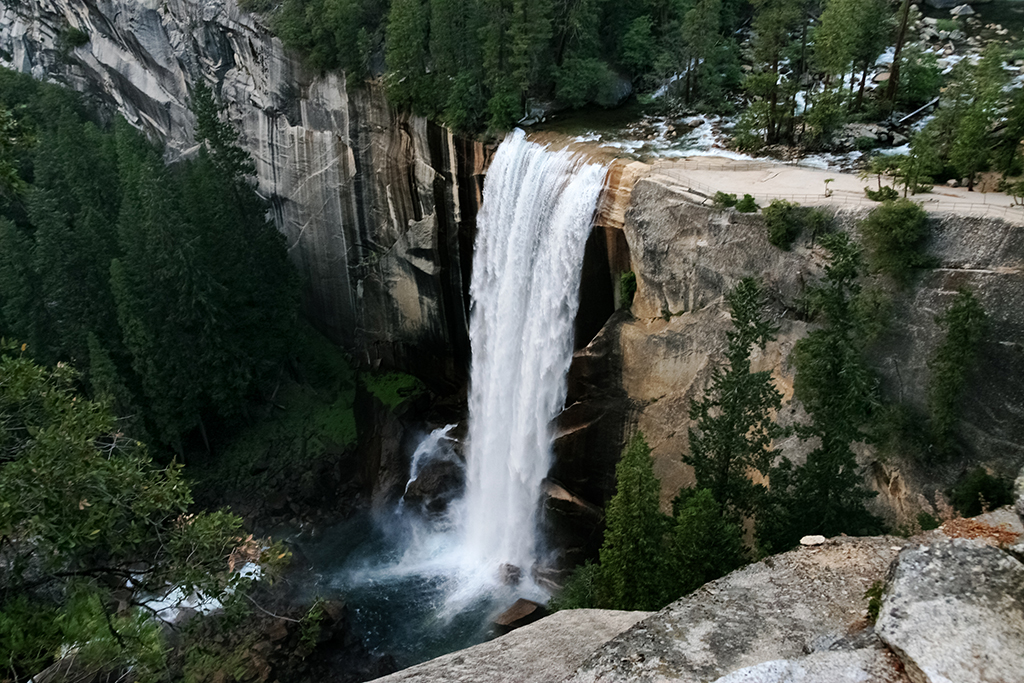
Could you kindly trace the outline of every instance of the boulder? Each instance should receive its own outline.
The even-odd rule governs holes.
[[[502,633],[506,633],[537,621],[547,614],[546,607],[538,603],[521,597],[509,608],[495,619],[494,623]]]
[[[563,680],[599,646],[652,613],[584,609],[562,611],[491,641],[417,665],[378,680],[378,683],[547,683]]]
[[[961,0],[925,0],[925,4],[933,8],[943,10],[941,9],[949,10],[961,4]]]
[[[436,515],[445,512],[450,502],[461,494],[465,485],[465,475],[463,467],[460,462],[449,460],[434,460],[423,465],[416,478],[408,483],[403,498],[406,505],[421,510],[424,514]]]
[[[950,10],[950,14],[955,17],[965,16],[969,16],[975,14],[975,12],[971,6],[967,4],[963,4],[955,7]]]
[[[879,647],[867,624],[865,591],[876,581],[880,581],[905,541],[889,537],[863,538],[840,537],[813,548],[802,548],[763,560],[710,583],[614,638],[583,664],[569,680],[575,683],[619,683],[669,680],[688,683],[712,681],[747,667],[755,667],[780,660],[791,660],[791,665],[776,664],[763,670],[817,666],[817,662],[799,662],[812,653],[873,649]],[[870,667],[877,654],[869,653],[846,662],[861,662],[855,666]],[[742,680],[787,680],[787,678],[752,678]],[[806,680],[834,680],[813,677]]]
[[[876,631],[882,641],[898,655],[913,683],[1003,683],[1019,680],[1024,669],[1024,564],[1003,551],[975,540],[954,539],[902,550],[894,568],[893,577],[884,597]]]

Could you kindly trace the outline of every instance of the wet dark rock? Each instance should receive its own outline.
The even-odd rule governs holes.
[[[426,514],[435,515],[445,512],[452,501],[462,495],[465,487],[465,474],[461,463],[448,460],[434,460],[423,465],[416,478],[408,483],[403,497],[406,507],[417,509]]]
[[[543,605],[520,597],[513,605],[494,620],[494,624],[503,634],[539,620],[547,614],[547,610]]]
[[[519,584],[522,578],[522,570],[520,567],[508,563],[500,565],[499,569],[499,581],[504,585],[511,586],[515,586]]]

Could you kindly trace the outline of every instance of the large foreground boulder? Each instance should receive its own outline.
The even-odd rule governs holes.
[[[1001,550],[973,539],[952,539],[903,550],[895,566],[893,579],[885,597],[877,626],[877,634],[902,660],[913,683],[1006,683],[1024,680],[1024,564]]]
[[[866,619],[868,602],[864,595],[874,582],[883,580],[892,561],[907,541],[890,537],[858,538],[839,537],[812,548],[802,548],[763,560],[708,584],[613,639],[590,658],[569,680],[575,683],[610,683],[670,681],[701,683],[735,673],[731,681],[809,681],[902,680],[873,635]],[[860,651],[859,655],[807,657],[813,654]],[[878,678],[873,671],[891,670],[893,678]],[[805,679],[800,672],[819,672]],[[741,675],[739,669],[754,668]],[[830,674],[821,673],[828,665]]]
[[[628,612],[590,609],[562,611],[491,641],[432,660],[379,679],[378,683],[549,683],[561,680],[568,675],[599,646],[652,613],[644,612]]]

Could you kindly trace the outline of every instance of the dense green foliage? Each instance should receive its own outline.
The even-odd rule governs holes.
[[[954,508],[962,515],[968,517],[979,515],[984,511],[995,509],[1013,502],[1012,485],[1010,480],[991,475],[982,467],[978,467],[964,475],[961,479],[948,493]]]
[[[921,206],[908,200],[885,201],[873,210],[860,224],[860,229],[869,251],[871,265],[874,270],[890,275],[899,281],[906,281],[913,269],[929,264],[929,259],[920,251],[928,234],[928,215]]]
[[[225,596],[227,590],[242,588],[247,581],[231,571],[229,556],[242,542],[239,533],[241,520],[224,512],[187,514],[192,496],[177,464],[160,470],[150,461],[144,445],[120,433],[117,421],[104,403],[88,400],[76,392],[77,373],[65,364],[49,370],[32,362],[21,349],[5,342],[0,351],[0,554],[0,634],[6,674],[23,681],[54,660],[64,645],[80,644],[78,655],[88,664],[109,672],[131,668],[138,681],[161,679],[164,651],[157,626],[144,607],[147,597],[171,585],[213,597]]]
[[[871,494],[864,488],[851,445],[866,438],[863,429],[877,404],[876,383],[862,359],[863,337],[857,327],[853,304],[861,289],[857,281],[861,265],[859,250],[844,233],[831,233],[822,237],[821,244],[831,253],[823,284],[810,291],[810,309],[824,318],[824,325],[796,343],[791,359],[796,369],[795,392],[811,416],[811,425],[797,429],[801,437],[816,440],[817,446],[809,453],[805,465],[795,466],[785,458],[770,473],[770,494],[757,519],[757,537],[761,552],[776,552],[793,546],[802,535],[816,533],[827,536],[869,533],[879,528],[879,522],[864,509],[864,502]]]
[[[357,80],[376,70],[379,53],[384,52],[385,82],[394,101],[435,117],[460,130],[474,130],[482,126],[507,127],[530,112],[530,100],[555,97],[575,108],[591,101],[608,106],[620,99],[621,74],[644,88],[679,72],[679,95],[686,103],[717,102],[740,81],[733,34],[744,4],[736,0],[695,0],[691,2],[615,4],[596,0],[578,0],[562,4],[541,0],[475,0],[467,3],[450,0],[286,0],[274,4],[258,0],[242,0],[243,9],[269,12],[272,26],[286,44],[303,52],[308,62],[316,69],[342,68]]]
[[[287,349],[297,307],[297,280],[285,254],[283,238],[267,220],[264,203],[251,188],[252,163],[237,146],[234,130],[220,119],[212,93],[201,85],[194,94],[198,138],[204,143],[196,159],[171,167],[165,166],[158,151],[121,120],[111,130],[95,124],[73,94],[7,71],[0,73],[0,100],[14,108],[22,128],[30,130],[38,143],[11,151],[26,188],[3,204],[0,219],[0,330],[27,341],[29,353],[42,363],[69,362],[82,369],[95,397],[107,396],[117,414],[134,416],[125,426],[140,440],[148,434],[180,451],[183,437],[206,422],[242,413],[250,396],[278,369]]]
[[[936,452],[940,457],[948,455],[952,447],[952,432],[957,419],[957,405],[966,383],[967,374],[976,358],[980,343],[987,331],[987,315],[977,298],[969,290],[960,290],[945,313],[936,317],[936,323],[946,332],[928,364],[930,374],[928,388],[928,401]]]
[[[768,206],[762,209],[762,213],[768,233],[769,242],[775,246],[788,251],[799,235],[806,230],[814,237],[824,232],[831,223],[832,219],[823,209],[803,207],[789,201],[776,199],[771,202]]]
[[[775,454],[770,445],[777,432],[773,420],[774,413],[781,407],[781,396],[775,388],[769,371],[751,372],[751,352],[754,345],[762,348],[774,338],[775,327],[764,319],[764,296],[756,280],[748,278],[740,281],[726,296],[732,316],[733,330],[727,333],[728,345],[726,352],[727,367],[717,367],[712,373],[708,388],[703,397],[692,402],[689,415],[694,424],[689,433],[690,452],[682,460],[694,468],[697,489],[707,489],[720,511],[736,521],[753,512],[764,487],[751,481],[749,473],[755,471],[767,475]]]
[[[756,213],[760,208],[751,194],[744,194],[743,198],[737,201],[735,205],[736,210],[741,213]]]

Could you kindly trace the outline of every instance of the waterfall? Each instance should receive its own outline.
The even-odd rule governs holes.
[[[508,136],[499,147],[487,174],[475,247],[471,294],[470,336],[472,348],[466,493],[461,514],[464,538],[462,552],[484,572],[495,574],[501,564],[511,564],[528,573],[537,555],[537,515],[542,481],[550,470],[553,438],[551,423],[563,407],[566,393],[566,375],[570,364],[584,250],[605,176],[605,169],[565,151],[551,151],[527,140],[519,129]]]

